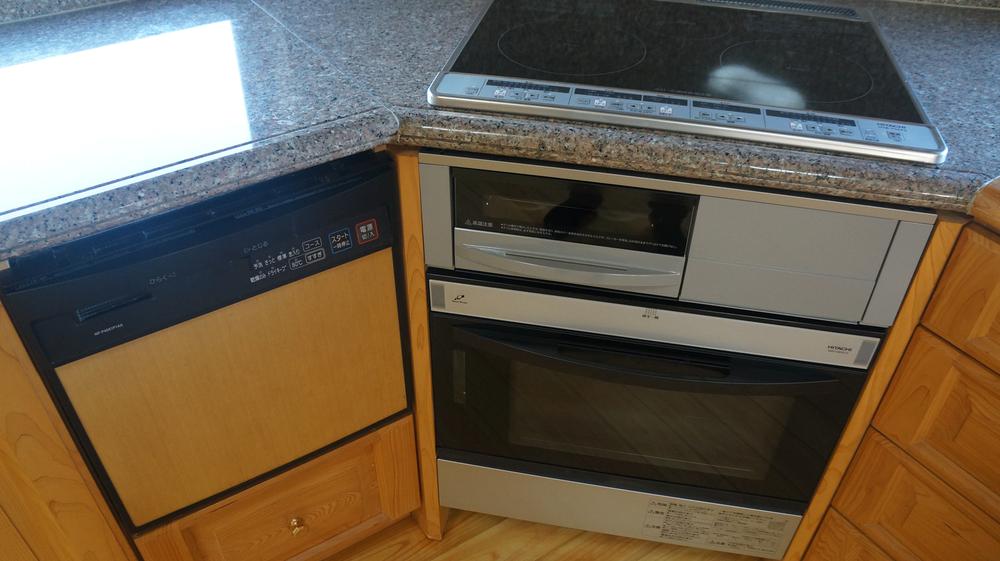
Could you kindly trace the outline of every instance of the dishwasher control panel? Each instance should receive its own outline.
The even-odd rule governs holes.
[[[381,233],[388,226],[388,217],[384,208],[353,217],[322,228],[309,230],[306,235],[285,235],[259,240],[243,250],[249,254],[249,280],[251,284],[312,273],[347,261],[389,246],[391,241]]]

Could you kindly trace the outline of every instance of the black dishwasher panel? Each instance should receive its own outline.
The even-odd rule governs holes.
[[[182,209],[14,260],[2,280],[5,306],[30,347],[33,341],[49,366],[56,367],[391,246],[397,213],[395,178],[389,157],[366,153],[265,182]]]

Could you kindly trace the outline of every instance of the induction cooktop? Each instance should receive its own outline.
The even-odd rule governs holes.
[[[872,22],[852,8],[777,0],[493,0],[473,31],[427,90],[431,105],[564,118],[710,135],[934,164],[943,162],[948,150],[937,129],[929,123],[906,85]]]

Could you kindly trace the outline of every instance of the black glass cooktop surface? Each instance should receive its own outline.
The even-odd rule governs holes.
[[[743,103],[916,123],[925,123],[871,23],[849,17],[746,9],[711,4],[642,0],[495,0],[449,70],[453,72],[558,82],[703,97]]]

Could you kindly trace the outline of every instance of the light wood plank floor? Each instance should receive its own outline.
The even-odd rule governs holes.
[[[440,542],[427,540],[413,521],[408,518],[333,557],[327,561],[757,561],[750,557],[699,550],[580,531],[454,510],[449,515],[444,539]]]

